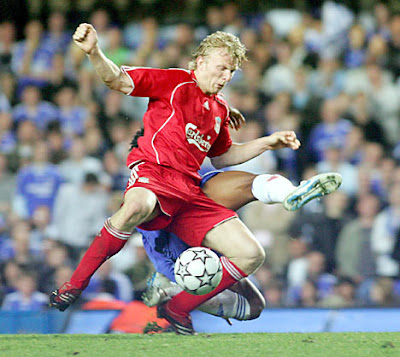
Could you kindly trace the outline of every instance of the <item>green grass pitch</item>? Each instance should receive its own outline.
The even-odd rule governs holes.
[[[250,356],[259,357],[311,357],[316,356],[331,357],[340,357],[344,356],[359,357],[400,356],[400,333],[285,333],[221,334],[200,334],[196,336],[180,336],[170,333],[149,335],[134,334],[104,335],[0,335],[0,357],[35,357],[82,356],[143,357],[161,356],[166,357],[191,357],[204,356],[211,357],[215,356],[244,357]]]

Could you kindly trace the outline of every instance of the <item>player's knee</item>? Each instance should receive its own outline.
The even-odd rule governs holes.
[[[241,261],[240,268],[248,275],[249,275],[256,271],[259,266],[261,266],[265,259],[265,252],[263,248],[259,245],[258,244],[249,247],[244,251],[240,260]]]
[[[125,221],[128,223],[132,223],[133,225],[137,225],[143,222],[153,212],[157,202],[152,196],[144,196],[139,199],[133,199],[125,200],[124,204],[120,209]]]
[[[250,306],[251,306],[250,310],[250,314],[249,319],[250,320],[258,318],[261,314],[265,307],[265,300],[261,294],[258,295],[258,296],[251,301],[250,302]]]

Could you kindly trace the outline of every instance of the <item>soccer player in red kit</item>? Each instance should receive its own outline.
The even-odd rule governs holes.
[[[109,218],[86,252],[70,280],[51,295],[51,304],[63,311],[77,299],[92,275],[103,262],[122,248],[136,226],[146,230],[165,229],[185,239],[186,243],[192,246],[205,246],[222,253],[223,276],[220,285],[208,295],[196,296],[182,292],[158,307],[158,314],[169,321],[178,334],[195,334],[189,313],[204,302],[253,272],[261,265],[265,257],[264,250],[244,224],[240,221],[235,212],[216,203],[205,195],[199,186],[200,178],[197,172],[206,155],[210,157],[215,167],[219,168],[245,162],[267,150],[287,147],[297,150],[301,144],[293,131],[283,131],[239,145],[232,142],[228,131],[229,107],[225,101],[218,93],[230,80],[245,59],[245,48],[236,36],[222,32],[217,32],[205,38],[199,46],[190,64],[191,70],[124,67],[119,68],[105,56],[99,47],[97,33],[91,24],[80,24],[73,35],[74,41],[88,56],[97,73],[108,87],[131,96],[149,97],[148,109],[143,118],[144,136],[139,139],[139,147],[131,150],[127,160],[131,173],[121,208]]]

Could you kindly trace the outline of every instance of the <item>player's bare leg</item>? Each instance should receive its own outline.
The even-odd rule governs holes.
[[[216,202],[230,209],[235,210],[250,202],[257,200],[267,204],[282,203],[285,209],[291,211],[297,210],[305,204],[314,199],[333,192],[339,187],[342,181],[341,175],[337,173],[327,173],[316,175],[306,181],[302,181],[299,186],[295,186],[286,178],[277,174],[271,174],[255,175],[250,173],[239,171],[227,171],[222,172],[208,180],[203,187],[205,194]]]
[[[238,171],[226,171],[218,174],[209,179],[204,185],[202,189],[206,195],[217,203],[222,205],[235,211],[248,203],[256,200],[252,192],[252,184],[257,175],[246,172]]]
[[[154,193],[146,188],[134,187],[126,192],[124,199],[124,203],[121,207],[112,217],[108,219],[100,232],[95,238],[68,282],[64,283],[60,288],[52,292],[50,296],[50,306],[58,308],[61,312],[65,310],[78,299],[82,292],[89,283],[91,277],[104,261],[119,252],[128,240],[134,227],[144,222],[150,221],[159,214],[158,202]]]

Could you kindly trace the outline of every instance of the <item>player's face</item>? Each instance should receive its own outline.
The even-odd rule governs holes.
[[[234,73],[237,68],[236,64],[229,54],[226,49],[215,49],[210,51],[207,55],[198,59],[198,66],[196,70],[196,74],[200,89],[207,94],[217,94],[232,78]]]

